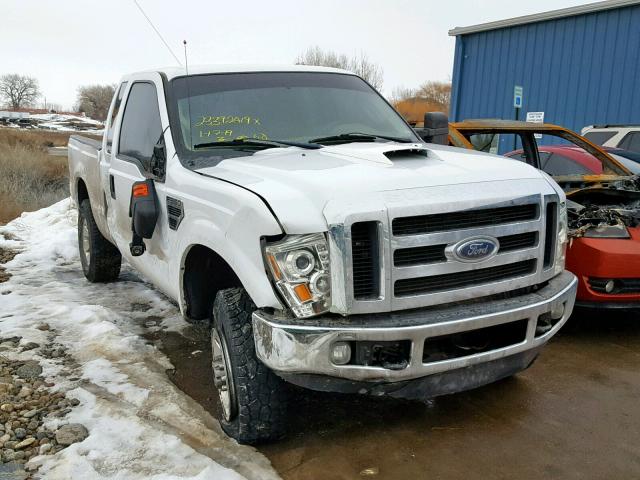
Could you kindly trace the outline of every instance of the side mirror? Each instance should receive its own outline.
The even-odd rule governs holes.
[[[416,130],[418,134],[425,142],[444,145],[448,145],[449,124],[447,115],[441,112],[426,112],[424,118],[424,128]]]
[[[129,214],[132,219],[132,228],[133,236],[130,245],[130,251],[133,256],[140,256],[145,252],[146,248],[143,239],[148,239],[152,237],[159,216],[157,196],[153,180],[148,179],[133,184],[130,202]]]
[[[164,180],[166,171],[166,151],[164,139],[164,131],[160,136],[158,140],[153,149],[153,153],[150,160],[150,171],[153,176],[159,180]]]

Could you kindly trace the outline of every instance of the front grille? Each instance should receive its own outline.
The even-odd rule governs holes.
[[[398,267],[421,265],[448,261],[445,255],[446,244],[440,244],[436,245],[432,245],[400,249],[394,250],[394,265]],[[498,254],[512,251],[521,250],[537,246],[537,232],[526,232],[524,233],[498,237],[500,245]]]
[[[353,224],[351,228],[351,238],[352,254],[354,298],[360,300],[371,299],[379,296],[379,246],[377,222],[359,222]]]
[[[507,280],[527,275],[535,272],[536,264],[536,259],[531,259],[510,264],[487,268],[460,272],[422,277],[403,279],[396,281],[394,287],[394,293],[396,297],[426,294],[444,291],[464,288],[490,282]]]
[[[397,236],[423,234],[453,230],[457,230],[492,225],[496,225],[534,220],[538,217],[538,206],[534,203],[514,206],[472,210],[437,214],[395,218],[392,223],[393,234]]]
[[[616,294],[640,294],[640,278],[609,279],[605,278],[589,278],[589,284],[591,289],[599,293]],[[606,292],[606,284],[613,279],[614,286],[611,292]]]
[[[408,248],[395,250],[394,255],[394,266],[407,266],[441,262],[447,261],[445,254],[446,243],[440,245],[434,245]]]
[[[546,205],[557,200],[557,195],[526,194],[515,200],[486,202],[474,207],[470,201],[466,186],[450,186],[434,190],[434,202],[429,207],[440,213],[428,214],[417,205],[405,208],[402,202],[393,197],[386,212],[371,212],[372,217],[335,229],[337,248],[343,244],[340,233],[350,234],[349,240],[353,257],[345,259],[352,268],[345,271],[347,314],[368,314],[383,311],[397,311],[463,302],[493,295],[499,295],[544,283],[554,272],[542,269],[545,232]],[[481,263],[468,261],[452,251],[455,246],[465,247],[477,237],[499,240],[499,250],[492,256],[487,256]]]
[[[524,233],[500,237],[498,238],[500,244],[499,253],[503,253],[505,252],[525,249],[535,247],[537,244],[537,232],[528,232]]]

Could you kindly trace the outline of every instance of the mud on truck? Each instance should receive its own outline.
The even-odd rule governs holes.
[[[216,67],[193,69],[188,76],[179,68],[131,74],[123,78],[113,98],[102,143],[78,136],[70,137],[69,152],[71,191],[79,210],[78,239],[82,269],[90,282],[116,281],[123,259],[179,305],[186,319],[210,322],[213,376],[222,407],[220,422],[227,433],[242,443],[255,443],[281,437],[287,424],[287,382],[314,390],[424,399],[474,388],[515,374],[531,365],[549,339],[561,328],[573,309],[577,279],[565,270],[566,222],[565,194],[551,179],[530,166],[482,153],[425,142],[367,82],[346,71],[314,67]]]

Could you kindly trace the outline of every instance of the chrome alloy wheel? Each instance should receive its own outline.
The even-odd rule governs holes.
[[[237,405],[232,371],[226,345],[214,326],[211,330],[212,360],[212,369],[214,377],[214,384],[218,392],[223,411],[224,419],[228,422],[232,420],[237,414]]]
[[[84,258],[84,263],[88,270],[90,263],[91,259],[90,238],[89,228],[86,220],[82,220],[81,243],[82,241],[81,249],[81,253]]]

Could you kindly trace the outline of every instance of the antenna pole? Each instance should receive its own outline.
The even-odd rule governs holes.
[[[137,0],[133,0],[133,2],[145,18],[160,39],[179,65],[182,65],[178,58],[173,51],[160,32],[155,26],[151,20],[147,15],[139,4]]]
[[[185,69],[187,77],[189,75],[188,68],[187,46],[187,41],[185,40],[183,40],[184,51],[185,65]]]

